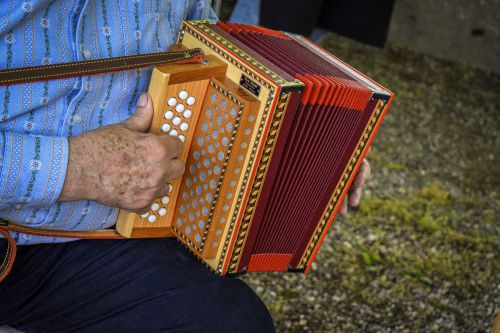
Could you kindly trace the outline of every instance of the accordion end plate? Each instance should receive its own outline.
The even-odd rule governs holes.
[[[304,273],[305,275],[306,268],[304,267],[299,267],[295,268],[289,267],[287,271],[287,272],[294,273]]]
[[[247,273],[247,271],[246,270],[242,270],[240,271],[232,272],[228,272],[225,276],[229,277],[234,278],[241,276]]]

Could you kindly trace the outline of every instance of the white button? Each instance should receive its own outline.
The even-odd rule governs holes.
[[[183,112],[185,108],[183,104],[177,104],[175,108],[177,112]]]
[[[168,195],[167,196],[163,196],[161,199],[162,204],[166,205],[167,204],[169,203],[170,199]]]
[[[160,208],[158,212],[159,215],[161,216],[165,216],[167,212],[168,211],[164,208]]]
[[[149,215],[148,211],[147,213],[140,215],[142,218],[147,218]]]
[[[157,211],[159,209],[159,205],[158,203],[154,203],[151,205],[151,209],[154,211]]]
[[[169,192],[171,192],[173,189],[173,185],[172,184],[168,184],[168,188],[169,186],[168,191]]]
[[[189,105],[193,105],[195,102],[195,98],[193,96],[189,96],[191,97],[188,97],[186,103]]]
[[[165,119],[172,119],[174,115],[174,113],[173,112],[169,110],[170,111],[166,111],[164,115]]]
[[[186,131],[188,128],[188,124],[185,122],[183,122],[180,126],[181,131]]]
[[[173,129],[169,132],[169,135],[173,136],[177,136],[178,134],[177,130]]]
[[[153,223],[156,221],[156,216],[154,215],[150,215],[148,218],[148,222]]]
[[[170,126],[168,123],[164,123],[161,127],[161,130],[166,133],[167,132],[169,131],[171,127]]]
[[[172,97],[168,100],[167,104],[168,102],[168,105],[172,107],[176,105],[177,103],[177,102],[176,98]]]
[[[178,95],[181,100],[185,100],[188,96],[188,95],[187,91],[183,90],[182,89],[179,93],[179,95]]]
[[[181,118],[177,116],[173,118],[172,123],[177,126],[178,125],[181,123]]]
[[[185,140],[185,136],[183,135],[179,135],[178,137],[183,143]]]
[[[188,109],[184,111],[183,116],[186,118],[190,118],[192,115],[192,111],[189,109]]]

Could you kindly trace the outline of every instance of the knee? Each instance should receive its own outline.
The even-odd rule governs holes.
[[[214,331],[233,332],[275,332],[274,323],[268,310],[264,304],[254,292],[253,290],[240,280],[229,278],[221,278],[211,290],[208,296],[207,304],[211,304],[211,309],[206,312],[207,319],[213,326]]]

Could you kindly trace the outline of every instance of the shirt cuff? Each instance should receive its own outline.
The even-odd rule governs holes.
[[[8,132],[0,132],[0,169],[1,173],[0,186],[0,210],[15,206],[20,207],[46,207],[55,203],[60,196],[64,183],[67,167],[69,151],[67,137],[62,137],[21,134]]]

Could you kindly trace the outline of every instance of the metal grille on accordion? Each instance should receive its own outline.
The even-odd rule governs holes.
[[[121,210],[116,228],[125,237],[176,237],[209,267],[219,274],[233,274],[256,271],[308,271],[363,158],[369,147],[393,97],[392,93],[346,64],[302,37],[252,26],[194,21],[184,21],[176,48],[201,48],[208,58],[207,64],[158,66],[154,69],[149,90],[156,112],[149,132],[160,135],[175,135],[185,142],[180,158],[186,163],[186,171],[182,179],[171,181],[168,195],[155,201],[149,212],[141,216]]]

